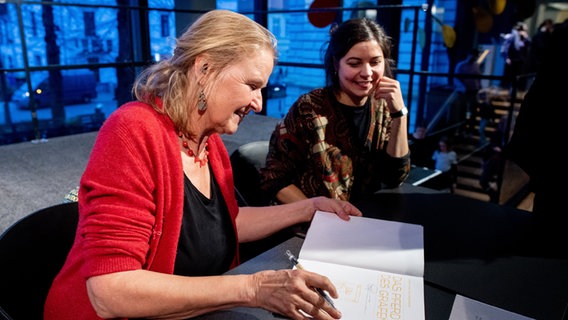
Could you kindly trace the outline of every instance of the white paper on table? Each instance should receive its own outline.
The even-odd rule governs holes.
[[[307,233],[299,255],[300,259],[334,263],[364,268],[423,277],[424,273],[424,257],[423,226],[419,225],[364,217],[352,216],[348,222],[339,218],[333,213],[318,211],[315,214]]]
[[[424,294],[424,278],[391,273],[367,269],[327,263],[310,260],[302,260],[301,263],[305,269],[325,275],[334,283],[339,295],[339,299],[333,299],[336,308],[342,312],[342,319],[351,320],[403,319],[409,319],[416,320],[425,319]]]
[[[457,294],[455,298],[449,320],[480,320],[478,319],[487,320],[536,320],[531,318],[496,307]]]
[[[316,211],[299,254],[299,260],[305,269],[328,277],[338,290],[339,298],[333,301],[343,315],[342,319],[351,320],[403,319],[421,320],[425,318],[424,295],[424,264],[423,227],[419,225],[361,217],[353,217],[348,221],[342,220],[332,213]]]

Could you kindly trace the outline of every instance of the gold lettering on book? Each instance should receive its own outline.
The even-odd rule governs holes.
[[[402,305],[402,297],[401,293],[403,289],[401,276],[391,275],[381,275],[379,279],[378,305],[378,309],[376,315],[376,319],[384,320],[401,319]]]

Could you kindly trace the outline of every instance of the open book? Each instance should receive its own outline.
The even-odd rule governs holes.
[[[351,320],[382,319],[406,319],[419,320],[425,318],[424,297],[424,262],[423,227],[419,225],[361,217],[351,217],[350,221],[341,220],[335,214],[318,211],[314,216],[299,254],[299,261],[305,269],[327,276],[335,285],[339,293],[339,298],[334,301],[335,305],[343,314],[342,319]]]

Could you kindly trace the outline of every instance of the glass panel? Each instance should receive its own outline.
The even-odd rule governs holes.
[[[169,11],[175,7],[179,9],[208,9],[215,3],[220,8],[242,12],[253,18],[255,1],[238,0],[200,1],[148,0],[149,10],[140,11],[138,7],[115,7],[119,3],[138,5],[138,1],[122,0],[62,0],[54,2],[27,1],[8,3],[0,1],[0,94],[4,105],[0,112],[0,134],[18,131],[23,124],[51,122],[51,127],[58,123],[67,124],[70,116],[75,116],[67,104],[59,103],[64,107],[43,106],[40,98],[38,111],[33,119],[29,103],[20,108],[16,91],[24,84],[29,84],[25,74],[31,75],[30,86],[35,86],[37,74],[53,72],[57,69],[83,69],[90,65],[97,82],[97,100],[103,90],[108,98],[104,107],[112,110],[132,98],[130,91],[135,76],[150,60],[157,61],[170,57],[175,44],[175,36],[186,29],[188,21],[192,21],[200,14]],[[311,22],[307,10],[314,1],[298,0],[267,0],[268,11],[256,12],[259,19],[266,13],[266,25],[278,38],[280,56],[267,88],[266,111],[268,115],[282,117],[300,94],[325,85],[322,57],[330,26],[316,27]],[[417,7],[402,10],[398,40],[397,75],[410,111],[410,128],[418,121],[432,117],[432,109],[424,97],[420,100],[418,95],[429,91],[429,97],[435,97],[436,89],[448,84],[445,77],[416,76],[413,72],[424,69],[421,61],[424,19],[428,16]],[[428,72],[448,72],[448,51],[441,44],[440,27],[435,25]],[[342,4],[345,9],[337,21],[364,14],[368,16],[377,12],[351,10],[369,6],[377,1],[343,0]],[[446,18],[453,16],[453,2],[444,4]],[[93,106],[88,106],[83,114],[93,113]],[[408,5],[420,1],[403,1]],[[386,9],[376,13],[384,16]],[[421,84],[430,88],[420,90]],[[100,64],[107,68],[99,70]],[[147,11],[147,16],[139,14]],[[418,34],[414,34],[416,24]],[[486,73],[491,74],[495,67]],[[75,106],[74,111],[82,109]]]
[[[29,65],[34,66],[59,65],[70,65],[115,62],[118,54],[118,45],[116,45],[118,29],[117,22],[117,10],[108,8],[79,7],[71,6],[55,6],[21,5],[24,26],[25,42],[27,48]]]
[[[45,138],[58,135],[97,130],[109,114],[117,108],[114,99],[114,91],[116,80],[114,69],[108,68],[98,70],[80,69],[48,72],[44,71],[30,73],[30,83],[32,90],[30,91],[27,82],[22,84],[13,94],[4,115],[4,120],[9,119],[13,134],[16,140],[23,141],[37,138],[32,123],[37,120],[39,125],[39,133],[41,138]],[[58,90],[63,90],[61,95],[55,94]],[[60,72],[60,82],[53,80],[59,77]],[[57,82],[61,83],[61,88],[58,88]]]
[[[33,140],[88,131],[98,130],[103,121],[120,105],[132,99],[130,88],[136,74],[135,68],[142,65],[140,43],[134,35],[142,32],[133,32],[135,27],[138,31],[139,9],[112,8],[117,4],[115,0],[90,0],[96,7],[84,2],[75,4],[71,1],[52,3],[45,6],[24,2],[20,6],[0,4],[0,70],[0,92],[3,104],[0,113],[0,144]],[[102,68],[85,68],[85,66],[103,63],[110,64],[117,62],[132,62],[132,65]],[[167,32],[175,35],[172,12],[162,11],[168,16]],[[162,20],[158,18],[148,23],[153,30],[157,30],[161,39]],[[156,0],[159,6],[173,6],[173,0]],[[20,38],[19,23],[23,26],[24,41]],[[162,43],[158,42],[156,48],[167,47]],[[160,14],[157,9],[152,12]],[[28,65],[31,69],[24,71]]]
[[[150,10],[148,19],[150,35],[151,50],[151,54],[154,61],[160,61],[171,57],[176,44],[175,39],[176,32],[175,27],[175,13],[173,12]]]
[[[148,3],[149,8],[155,8],[170,9],[174,9],[174,0],[149,0]]]
[[[371,1],[349,0],[344,0],[343,7],[350,9],[343,11],[343,21],[347,20],[351,18],[359,18],[366,17],[370,19],[375,20],[377,16],[377,10],[369,9],[357,9],[360,8],[372,7],[377,5],[377,1]]]
[[[315,88],[324,86],[325,80],[324,70],[320,68],[292,67],[278,66],[277,64],[269,80],[269,84],[267,90],[266,114],[273,117],[280,118],[284,117],[291,105],[297,100],[299,96]]]
[[[281,118],[286,114],[289,108],[299,96],[317,87],[323,86],[325,79],[322,67],[323,62],[321,48],[330,30],[326,27],[322,28],[315,27],[309,22],[307,11],[301,11],[309,8],[309,4],[305,1],[290,1],[268,0],[267,27],[278,39],[279,61],[269,81],[266,114],[270,116]],[[302,63],[314,65],[305,67],[288,66],[297,63]],[[282,13],[283,10],[301,10],[297,12]]]
[[[9,4],[0,4],[0,56],[2,57],[0,60],[0,68],[21,68],[24,66],[20,36],[20,30],[18,22],[18,17],[15,5]]]
[[[45,39],[44,41],[45,34],[41,20],[41,5],[21,5],[21,11],[22,21],[24,30],[25,40],[23,44],[19,34],[17,36],[18,42],[21,46],[25,46],[27,50],[27,58],[30,66],[38,66],[46,63],[41,57],[45,56]],[[18,13],[14,11],[15,25],[18,25]],[[22,58],[22,66],[25,64]]]
[[[149,10],[148,15],[148,19],[150,35],[150,52],[154,61],[160,61],[168,58],[172,56],[175,46],[176,24],[175,13],[171,11],[153,10]],[[173,0],[149,0],[148,3],[149,8],[173,9],[175,4]]]

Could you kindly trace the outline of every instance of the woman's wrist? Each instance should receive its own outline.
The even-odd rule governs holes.
[[[406,116],[408,114],[408,110],[404,105],[403,108],[400,110],[396,112],[392,113],[390,113],[391,118],[394,119],[400,118]]]

